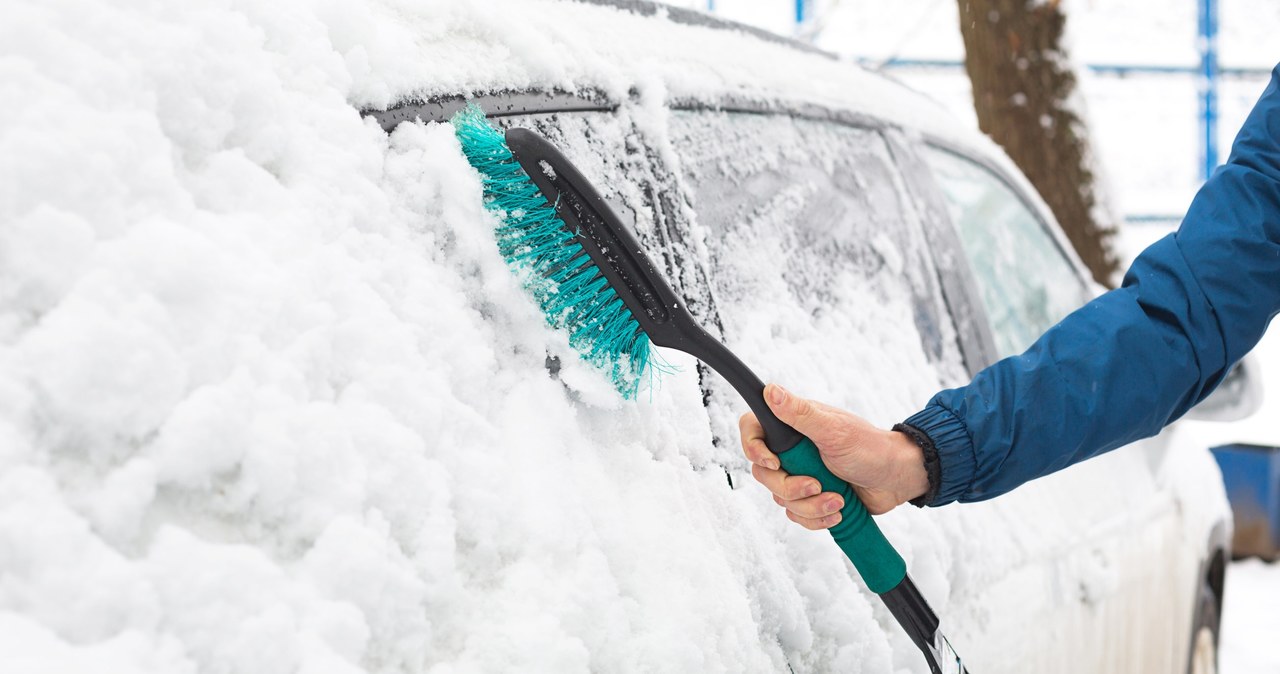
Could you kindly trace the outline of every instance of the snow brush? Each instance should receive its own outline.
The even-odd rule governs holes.
[[[844,498],[843,519],[828,530],[871,590],[876,592],[924,655],[933,674],[959,674],[967,672],[939,628],[939,620],[907,574],[904,560],[886,539],[849,484],[829,471],[812,441],[777,418],[763,401],[764,383],[728,349],[699,326],[634,237],[590,183],[550,142],[529,129],[512,128],[503,133],[490,125],[481,109],[471,104],[450,120],[469,163],[481,173],[486,206],[501,222],[495,233],[505,261],[521,274],[552,325],[569,331],[571,345],[588,361],[604,369],[624,396],[632,397],[651,363],[650,344],[673,348],[694,356],[723,376],[743,398],[765,429],[767,446],[780,457],[781,467],[789,473],[817,478],[825,491],[838,493]]]

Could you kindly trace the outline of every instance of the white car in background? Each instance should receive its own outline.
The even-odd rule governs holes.
[[[391,132],[403,121],[444,122],[469,99],[501,125],[529,126],[553,140],[611,200],[705,326],[713,327],[742,359],[802,394],[840,404],[887,426],[920,407],[937,388],[961,384],[985,365],[1022,350],[1047,327],[1098,293],[1043,202],[1002,152],[976,131],[958,126],[928,98],[809,47],[704,15],[639,1],[531,2],[527,17],[545,37],[513,46],[502,68],[449,73],[449,80],[408,82],[395,104],[365,111]],[[1170,446],[1166,433],[1036,481],[992,502],[921,510],[902,508],[878,520],[897,546],[971,672],[1157,673],[1213,671],[1231,519],[1213,460],[1202,448]],[[869,619],[890,643],[893,667],[925,671],[898,628],[867,591],[828,594],[797,590],[809,581],[828,589],[858,583],[835,547],[813,535],[802,545],[790,533],[782,540],[747,537],[737,555],[787,559],[744,586],[772,665],[781,671],[888,671],[883,655],[865,644]],[[713,445],[685,454],[691,470],[724,472],[723,487],[764,503],[739,454],[734,420],[744,406],[721,380],[699,366],[697,379],[683,378],[648,395],[667,396],[671,386],[696,386]],[[771,606],[791,606],[795,591],[804,595],[805,617],[770,615]],[[823,627],[809,641],[795,636],[795,620]],[[597,404],[574,381],[564,384],[587,410]],[[744,531],[758,525],[745,516],[722,521]],[[626,431],[640,437],[659,430],[634,423]],[[810,581],[776,577],[773,573],[822,576]],[[841,602],[866,604],[851,615]]]

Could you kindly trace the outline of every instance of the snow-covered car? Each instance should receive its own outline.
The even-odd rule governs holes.
[[[391,132],[404,120],[443,123],[468,100],[478,103],[498,125],[532,127],[558,144],[599,183],[654,257],[661,259],[697,316],[769,377],[889,424],[924,402],[930,391],[962,381],[997,358],[1019,353],[1044,330],[1097,292],[1045,206],[1000,150],[974,132],[953,125],[928,99],[799,44],[694,13],[635,2],[541,4],[536,11],[554,16],[543,45],[572,57],[543,60],[540,50],[509,54],[503,70],[477,72],[453,90],[425,80],[417,97],[369,113]],[[1214,653],[1229,527],[1222,489],[1206,452],[1174,456],[1163,436],[1041,480],[995,502],[921,512],[896,512],[881,521],[931,596],[972,672],[1206,672]],[[761,643],[751,645],[775,670],[878,672],[922,667],[894,624],[864,593],[838,587],[848,574],[833,546],[776,533],[780,548],[754,538],[725,552],[775,560],[786,579],[758,569],[742,579]],[[679,433],[712,438],[704,446],[677,449],[694,472],[724,472],[725,486],[761,501],[737,454],[733,420],[744,406],[720,379],[699,365],[697,375],[654,386],[649,401],[697,386],[681,398],[701,398],[707,417]],[[614,406],[579,374],[562,381],[582,408]],[[662,433],[642,419],[616,422],[638,437]],[[730,538],[757,524],[734,516],[720,522]],[[587,64],[600,61],[620,80],[603,83]],[[805,596],[800,614],[770,615],[778,606],[795,606],[795,591]],[[512,80],[507,71],[557,73]],[[867,642],[867,601],[877,636]],[[863,615],[845,618],[851,601]],[[703,665],[720,662],[712,648]]]
[[[920,654],[826,536],[793,526],[747,473],[735,430],[743,405],[719,379],[675,353],[670,370],[627,402],[550,327],[499,257],[479,181],[444,120],[469,96],[505,124],[524,124],[549,135],[608,196],[702,321],[763,376],[888,425],[916,410],[940,387],[958,383],[1094,293],[1040,201],[999,150],[917,93],[804,46],[691,13],[640,2],[303,0],[160,3],[16,0],[0,23],[0,186],[0,640],[0,671],[76,673],[311,672],[924,672]],[[1194,644],[1211,656],[1229,520],[1215,465],[1203,449],[1166,448],[1161,438],[1089,461],[988,502],[927,510],[900,508],[879,519],[972,672],[1165,672],[1185,670]]]

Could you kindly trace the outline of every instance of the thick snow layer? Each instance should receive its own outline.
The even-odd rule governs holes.
[[[4,97],[0,142],[0,260],[0,660],[27,672],[686,671],[770,671],[795,661],[885,672],[893,656],[871,606],[830,553],[797,570],[779,540],[826,551],[830,544],[793,530],[756,491],[729,491],[723,470],[692,470],[686,457],[712,444],[690,362],[649,404],[622,406],[573,359],[562,336],[549,331],[497,256],[476,180],[447,127],[404,126],[392,139],[357,113],[357,105],[391,101],[392,81],[448,87],[529,82],[555,86],[579,74],[530,11],[508,2],[497,12],[463,3],[363,6],[347,3],[132,3],[12,2],[0,30]],[[580,405],[543,368],[548,351],[565,363],[562,378],[596,405]],[[505,60],[499,44],[546,54]],[[630,83],[605,72],[597,83],[617,89]]]
[[[177,3],[16,0],[0,28],[0,340],[0,662],[16,671],[57,673],[611,671],[923,671],[919,655],[825,537],[793,527],[744,473],[734,447],[712,441],[731,405],[705,409],[690,360],[644,403],[625,404],[545,324],[497,255],[477,181],[446,126],[406,124],[389,137],[356,110],[420,93],[505,87],[590,85],[630,103],[635,125],[661,136],[662,96],[731,94],[750,83],[783,96],[801,91],[784,50],[742,35],[669,27],[685,40],[652,51],[640,20],[592,6],[553,19],[545,2],[202,1]],[[1139,452],[1119,452],[991,503],[930,513],[900,510],[881,520],[976,672],[1043,670],[1070,659],[1063,633],[1105,640],[1090,617],[1168,588],[1144,588],[1130,575],[1171,544],[1158,520],[1173,510],[1143,510],[1159,483]],[[888,319],[908,321],[890,293],[870,316],[882,318],[877,351],[844,349],[828,333],[868,327],[845,315],[775,333],[760,321],[740,341],[752,361],[772,360],[796,390],[858,407],[886,425],[951,377]],[[963,138],[942,115],[881,80],[826,61],[804,74],[821,102],[841,102]],[[903,259],[890,240],[876,243],[887,265]],[[548,354],[562,363],[558,381],[545,368]],[[723,463],[747,487],[729,490]]]

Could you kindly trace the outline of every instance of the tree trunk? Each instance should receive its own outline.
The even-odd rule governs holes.
[[[1077,252],[1098,282],[1112,288],[1118,263],[1111,244],[1117,223],[1101,197],[1085,124],[1071,105],[1075,102],[1077,81],[1060,42],[1066,19],[1057,0],[959,0],[961,30],[966,49],[966,68],[972,84],[974,102],[980,129],[1001,145],[1047,202]]]

